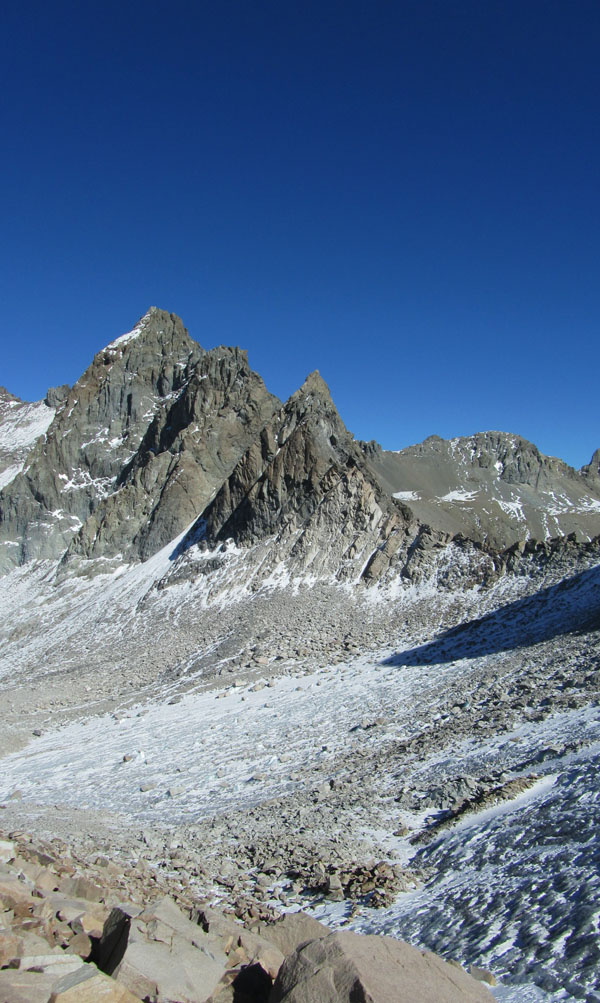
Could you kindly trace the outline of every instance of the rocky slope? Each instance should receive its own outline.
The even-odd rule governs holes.
[[[543,455],[534,445],[521,437],[500,432],[487,432],[463,438],[444,440],[436,436],[396,453],[380,450],[376,444],[365,444],[365,454],[374,473],[392,494],[409,505],[418,519],[452,536],[459,533],[497,550],[502,550],[518,541],[545,540],[574,533],[578,539],[587,540],[597,534],[600,511],[600,480],[598,476],[598,453],[582,471],[576,471],[561,460]]]
[[[0,995],[6,1003],[138,1003],[143,999],[155,1003],[289,1003],[318,998],[321,1003],[350,1003],[359,993],[376,1003],[456,1003],[484,1003],[493,999],[487,990],[458,965],[450,966],[429,952],[420,952],[391,938],[333,934],[323,925],[302,913],[261,923],[259,909],[253,922],[237,923],[234,916],[210,907],[197,888],[184,890],[181,881],[169,873],[152,872],[149,868],[120,865],[99,853],[92,862],[57,839],[43,843],[20,831],[0,841]],[[311,965],[311,987],[306,987],[308,951],[318,951],[321,961]]]

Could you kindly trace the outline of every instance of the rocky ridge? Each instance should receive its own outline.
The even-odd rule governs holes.
[[[577,539],[584,541],[597,534],[600,511],[600,485],[597,453],[588,466],[577,471],[561,460],[543,455],[536,446],[521,437],[501,432],[487,432],[447,441],[433,435],[421,443],[397,452],[383,451],[375,444],[362,444],[371,469],[389,492],[409,505],[417,518],[438,530],[453,535],[460,534],[496,550],[503,550],[517,542],[532,539],[542,541],[574,533]]]
[[[322,378],[314,372],[283,407],[249,368],[246,353],[225,347],[206,351],[190,338],[178,317],[152,307],[132,332],[107,345],[73,388],[57,388],[48,395],[57,412],[45,436],[34,444],[25,467],[0,493],[0,565],[6,568],[40,558],[62,559],[60,575],[101,572],[131,561],[145,561],[173,541],[172,567],[164,585],[219,571],[232,544],[245,551],[246,576],[262,582],[285,567],[290,574],[369,583],[399,578],[414,583],[434,574],[457,587],[493,579],[502,553],[516,543],[574,535],[584,543],[597,533],[600,517],[600,487],[594,462],[579,473],[518,437],[492,432],[446,443],[437,437],[397,454],[382,451],[376,444],[358,444],[346,430]]]
[[[263,579],[283,564],[302,573],[320,576],[332,574],[340,581],[372,574],[374,553],[382,548],[393,551],[411,539],[414,521],[410,512],[385,494],[364,463],[361,451],[346,429],[332,401],[329,390],[319,374],[314,372],[261,432],[181,544],[178,552],[183,558],[192,547],[200,548],[190,568],[197,567],[205,550],[211,551],[232,540],[239,549],[259,545],[253,560],[259,560]],[[185,574],[180,563],[174,567],[173,575],[179,581]]]

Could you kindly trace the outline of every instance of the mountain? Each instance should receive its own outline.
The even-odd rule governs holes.
[[[317,371],[284,403],[271,394],[239,348],[202,349],[175,315],[152,308],[129,333],[107,344],[73,387],[56,387],[37,405],[0,393],[0,444],[4,483],[0,496],[0,630],[3,727],[0,731],[0,795],[5,826],[71,841],[86,858],[113,855],[151,873],[167,873],[194,895],[255,918],[263,908],[306,906],[332,926],[390,933],[464,963],[489,968],[505,981],[500,999],[518,1001],[522,982],[567,998],[595,999],[599,958],[595,928],[598,888],[594,833],[600,823],[596,775],[600,729],[600,454],[578,472],[516,435],[492,431],[449,441],[435,437],[396,453],[353,439]]]
[[[399,574],[414,581],[429,572],[429,555],[452,543],[478,553],[473,565],[475,581],[494,573],[498,555],[517,542],[575,535],[581,541],[590,540],[599,527],[600,483],[594,461],[581,472],[542,454],[527,440],[501,433],[486,433],[447,442],[436,437],[398,453],[384,452],[375,444],[357,444],[347,431],[322,378],[314,372],[283,407],[250,368],[244,351],[223,347],[206,351],[191,339],[180,318],[152,307],[131,332],[116,339],[98,354],[75,385],[50,391],[45,404],[25,405],[6,394],[1,400],[4,442],[21,443],[20,452],[5,453],[6,484],[0,496],[0,567],[6,568],[40,558],[61,559],[61,574],[94,573],[130,561],[146,560],[191,526],[177,553],[175,578],[195,573],[189,550],[207,550],[231,538],[237,546],[261,549],[262,577],[283,562],[293,573],[332,574],[338,580],[375,580]]]
[[[434,435],[419,444],[397,452],[384,451],[372,446],[366,452],[372,471],[394,496],[408,504],[418,518],[438,529],[453,535],[459,533],[501,551],[520,540],[546,540],[574,533],[579,540],[588,540],[597,533],[600,510],[600,480],[597,475],[600,452],[583,471],[576,471],[561,460],[543,455],[536,446],[521,437],[500,432],[488,432],[446,441]]]
[[[200,512],[278,402],[248,366],[245,354],[230,348],[207,352],[191,339],[179,318],[153,307],[131,332],[118,338],[100,352],[60,404],[44,438],[37,441],[28,458],[27,467],[8,484],[0,497],[0,540],[2,544],[1,566],[5,568],[33,559],[79,555],[109,559],[117,554],[139,559],[150,555],[184,528]]]
[[[395,537],[399,540],[410,540],[414,522],[410,513],[386,494],[365,463],[362,451],[347,431],[318,372],[312,373],[288,402],[273,415],[179,546],[182,564],[191,547],[211,550],[231,539],[237,547],[254,548],[264,578],[283,562],[292,574],[333,575],[337,580],[356,579],[369,567],[375,554]],[[174,571],[179,580],[183,572],[180,566]],[[190,564],[197,567],[198,557]]]

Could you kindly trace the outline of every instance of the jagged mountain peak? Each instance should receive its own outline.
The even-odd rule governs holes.
[[[65,387],[51,397],[58,408],[45,436],[37,441],[28,458],[27,466],[4,490],[0,499],[0,542],[4,543],[0,563],[7,567],[37,557],[60,557],[72,538],[103,500],[114,490],[118,476],[136,452],[157,412],[188,383],[196,365],[206,352],[189,337],[180,317],[155,309],[146,314],[133,330],[112,342],[98,353],[72,388]]]
[[[314,369],[306,378],[301,386],[293,397],[309,394],[316,394],[320,396],[331,397],[329,386],[322,377],[318,369]]]
[[[532,537],[544,540],[577,530],[586,540],[600,513],[600,449],[579,473],[519,436],[492,430],[446,441],[437,435],[398,453],[385,452],[375,443],[357,443],[344,425],[321,373],[315,369],[283,406],[249,365],[246,350],[222,345],[207,351],[192,339],[179,316],[152,306],[131,330],[106,344],[73,387],[52,388],[35,419],[44,432],[55,409],[52,424],[33,446],[21,474],[8,453],[5,462],[11,478],[0,498],[0,562],[5,568],[35,558],[63,558],[63,571],[90,559],[146,560],[193,525],[188,541],[219,545],[231,537],[241,547],[277,542],[266,564],[289,559],[300,569],[351,577],[378,574],[398,548],[429,525],[435,539],[448,540],[457,535],[498,550]],[[5,390],[0,402],[10,411],[25,407]]]
[[[315,371],[270,419],[177,549],[176,564],[168,578],[177,581],[214,567],[215,558],[209,556],[204,566],[196,548],[216,548],[232,539],[237,547],[252,547],[260,568],[258,576],[262,579],[283,563],[298,574],[321,574],[358,579],[366,568],[372,578],[383,573],[401,541],[406,538],[412,515],[387,496],[366,464],[361,447],[345,427],[322,377]],[[387,548],[384,555],[374,564],[374,555]]]
[[[133,329],[119,336],[96,354],[94,361],[99,360],[105,365],[109,365],[118,357],[131,354],[135,355],[151,346],[163,354],[174,352],[178,354],[187,348],[204,351],[190,336],[181,318],[177,315],[152,306],[140,319]]]
[[[591,458],[589,463],[581,468],[581,474],[591,480],[600,482],[600,448],[595,450]]]
[[[318,371],[316,370],[309,374],[301,385],[289,398],[283,407],[287,412],[308,413],[315,410],[324,409],[330,412],[335,411],[340,421],[339,415],[333,401],[329,387]]]

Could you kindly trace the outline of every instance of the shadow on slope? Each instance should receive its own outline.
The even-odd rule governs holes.
[[[510,603],[494,612],[447,630],[431,641],[417,647],[396,653],[385,660],[382,664],[410,666],[445,663],[464,658],[473,658],[532,645],[565,634],[600,629],[600,565],[575,575],[525,598]]]

